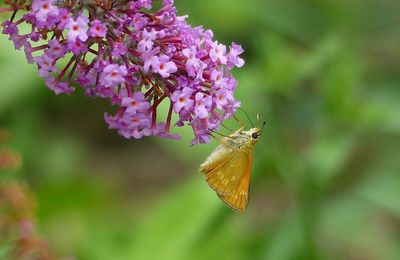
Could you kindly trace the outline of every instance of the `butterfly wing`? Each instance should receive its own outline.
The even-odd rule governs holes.
[[[249,187],[251,171],[253,159],[253,155],[252,150],[246,153],[242,153],[246,158],[241,161],[242,164],[245,165],[245,170],[242,177],[241,181],[238,186],[234,192],[228,195],[224,194],[217,194],[224,202],[226,204],[233,209],[240,212],[244,212],[248,205],[249,193]]]
[[[211,188],[221,195],[228,195],[234,193],[237,189],[243,178],[247,166],[247,157],[244,152],[238,151],[233,150],[228,148],[221,144],[209,157],[205,162],[201,165],[200,170],[205,174],[206,180]]]

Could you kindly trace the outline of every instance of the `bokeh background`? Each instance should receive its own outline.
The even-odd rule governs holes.
[[[1,187],[22,183],[13,199],[30,205],[26,214],[35,226],[33,233],[58,257],[73,257],[77,259],[278,259],[400,259],[400,1],[346,0],[209,0],[195,1],[175,0],[180,14],[188,14],[191,23],[213,29],[218,40],[227,44],[234,41],[244,46],[246,66],[234,72],[240,82],[235,96],[242,101],[242,106],[254,119],[257,112],[267,123],[261,142],[256,146],[249,208],[245,214],[237,214],[222,204],[198,171],[198,166],[218,143],[190,147],[191,129],[175,130],[184,136],[180,142],[147,137],[142,140],[126,140],[107,128],[103,120],[103,112],[112,110],[108,102],[86,98],[78,91],[71,96],[55,96],[36,74],[36,68],[25,62],[23,52],[16,52],[5,36],[0,36],[0,99],[1,155],[14,165],[0,170]],[[0,234],[0,256],[15,246],[12,234],[6,238]],[[245,121],[244,114],[237,115]]]

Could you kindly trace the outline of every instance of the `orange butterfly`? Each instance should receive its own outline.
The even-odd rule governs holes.
[[[250,177],[252,168],[253,158],[253,150],[254,146],[258,141],[262,131],[262,128],[252,128],[248,131],[244,131],[244,125],[240,129],[230,135],[218,140],[220,144],[211,154],[200,167],[200,171],[204,173],[209,186],[214,190],[223,202],[233,209],[240,212],[244,212],[248,205]]]

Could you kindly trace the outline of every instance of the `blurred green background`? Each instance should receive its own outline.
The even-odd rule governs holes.
[[[77,259],[279,259],[400,259],[400,1],[310,0],[211,0],[193,1],[175,0],[180,14],[189,14],[190,23],[213,29],[216,39],[227,44],[234,41],[244,46],[246,66],[234,73],[240,81],[236,96],[253,119],[258,112],[267,123],[261,142],[256,146],[249,208],[245,214],[237,214],[222,204],[198,171],[198,166],[217,144],[189,147],[192,136],[190,129],[174,129],[183,135],[182,142],[150,138],[139,140],[126,140],[107,128],[103,120],[103,113],[112,109],[106,101],[88,99],[78,91],[71,96],[56,96],[47,89],[36,73],[36,67],[26,64],[23,52],[16,52],[4,35],[0,36],[0,126],[12,132],[11,147],[22,155],[23,165],[12,178],[27,181],[38,206],[36,213],[39,234],[59,256],[73,256]],[[10,174],[0,173],[0,179],[10,179]]]

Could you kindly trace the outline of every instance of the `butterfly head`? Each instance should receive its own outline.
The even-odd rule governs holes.
[[[255,127],[250,129],[251,130],[246,131],[247,133],[251,138],[251,139],[254,143],[257,142],[262,134],[262,131],[265,125],[265,121],[262,127],[263,128],[259,128]]]

